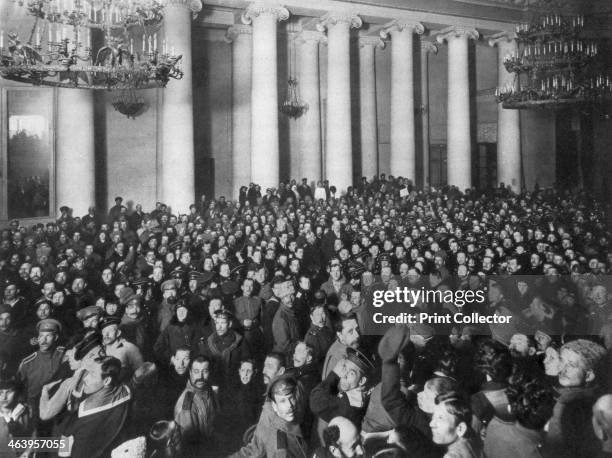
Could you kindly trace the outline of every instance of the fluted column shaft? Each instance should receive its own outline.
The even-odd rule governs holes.
[[[429,162],[430,144],[429,93],[429,52],[437,53],[437,47],[433,43],[426,41],[421,41],[421,51],[420,55],[421,61],[421,98],[422,108],[421,112],[422,118],[422,146],[423,168],[423,186],[430,186],[430,166]]]
[[[360,50],[359,55],[360,59],[359,66],[360,96],[360,115],[361,125],[360,134],[361,156],[361,174],[369,179],[378,174],[378,140],[377,117],[376,86],[375,55],[375,51],[376,47],[381,47],[383,43],[378,37],[361,37],[359,41]]]
[[[319,27],[327,30],[328,49],[327,104],[326,149],[325,178],[342,193],[353,183],[353,173],[351,133],[351,102],[350,79],[350,54],[349,47],[351,27],[360,27],[362,23],[359,16],[338,14],[329,14],[324,17]]]
[[[468,38],[476,39],[479,33],[474,30],[464,29],[456,27],[451,27],[441,32],[436,39],[441,43],[446,40],[448,44],[448,97],[447,120],[447,170],[448,184],[456,186],[463,191],[471,186],[472,182],[471,171],[471,147],[470,114],[468,54]]]
[[[251,172],[252,180],[263,188],[272,187],[277,187],[279,182],[279,153],[277,63],[277,22],[288,18],[290,13],[284,8],[254,4],[248,7],[243,17],[243,22],[252,23],[252,59],[251,104]]]
[[[162,117],[162,199],[175,213],[187,211],[195,196],[194,167],[194,136],[193,113],[192,74],[191,32],[191,19],[192,13],[201,9],[201,3],[197,0],[172,0],[167,2],[164,12],[164,34],[167,46],[175,48],[182,56],[181,64],[184,75],[180,81],[171,81],[163,92]]]
[[[65,205],[72,207],[74,216],[80,216],[86,214],[89,207],[95,205],[95,168],[94,103],[92,91],[69,89],[58,89],[58,114],[56,136],[57,145],[56,158],[56,202],[58,208]]]
[[[416,157],[414,105],[413,48],[413,32],[423,33],[423,26],[419,24],[408,24],[401,21],[393,21],[382,31],[381,35],[391,36],[392,65],[391,74],[390,165],[390,173],[396,176],[400,176],[410,179],[414,184],[416,177]]]
[[[233,196],[236,200],[239,195],[240,186],[248,186],[252,180],[251,175],[251,75],[252,53],[252,28],[248,25],[234,25],[228,29],[227,38],[233,43],[232,54],[232,188]]]
[[[497,139],[497,179],[500,184],[510,185],[513,191],[520,192],[521,184],[520,119],[520,110],[504,109],[502,104],[498,104]],[[502,33],[492,36],[489,41],[489,45],[498,47],[498,87],[509,87],[515,85],[514,75],[507,71],[504,64],[504,57],[517,51],[517,44],[513,34]]]
[[[320,32],[310,31],[303,31],[300,35],[299,42],[301,43],[299,61],[299,66],[301,97],[308,107],[300,119],[300,143],[299,172],[302,178],[307,178],[310,184],[321,179],[322,159],[320,97],[319,58],[319,43],[325,38]]]

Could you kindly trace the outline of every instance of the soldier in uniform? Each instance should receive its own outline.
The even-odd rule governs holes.
[[[64,347],[58,347],[57,342],[62,329],[61,325],[57,320],[51,319],[45,319],[38,322],[37,326],[39,350],[24,358],[19,367],[17,374],[18,381],[23,384],[25,391],[25,396],[32,412],[34,421],[37,422],[37,429],[40,437],[48,436],[50,432],[50,424],[39,422],[39,400],[43,386],[52,380],[59,369],[62,362],[65,350]]]
[[[307,457],[307,444],[303,437],[300,426],[303,409],[298,382],[291,375],[280,375],[269,384],[262,413],[250,442],[229,458],[260,458],[269,457],[282,458]]]

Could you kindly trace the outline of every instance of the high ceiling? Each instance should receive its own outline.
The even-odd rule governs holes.
[[[293,17],[297,16],[318,18],[331,8],[348,8],[359,14],[367,24],[384,24],[391,17],[399,15],[407,19],[413,19],[423,23],[431,30],[451,25],[461,25],[475,27],[486,33],[503,30],[513,30],[515,24],[530,20],[536,15],[544,13],[561,14],[582,14],[589,17],[589,24],[593,26],[597,34],[612,36],[612,0],[274,0],[289,9]],[[200,24],[204,26],[226,26],[234,22],[239,22],[240,11],[247,7],[253,0],[203,0],[204,10],[200,15]]]

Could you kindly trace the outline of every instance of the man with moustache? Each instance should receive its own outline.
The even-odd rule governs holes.
[[[174,411],[174,420],[181,428],[183,439],[186,445],[185,456],[202,456],[197,453],[203,444],[212,445],[214,431],[213,426],[218,410],[216,394],[209,382],[211,367],[211,362],[206,356],[199,356],[191,361],[189,368],[189,379],[183,392],[177,401]]]
[[[38,336],[37,341],[39,349],[35,352],[23,359],[17,372],[17,379],[25,388],[25,395],[35,420],[38,420],[39,405],[39,401],[43,386],[52,380],[59,369],[63,359],[65,348],[56,346],[62,329],[61,325],[57,320],[51,319],[45,319],[38,322],[37,327]],[[49,425],[43,425],[39,424],[37,428],[41,433],[50,432],[48,429]]]

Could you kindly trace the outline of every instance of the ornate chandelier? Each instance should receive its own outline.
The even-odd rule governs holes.
[[[97,89],[140,89],[150,87],[165,87],[170,78],[179,79],[183,76],[180,65],[181,56],[176,54],[170,43],[158,40],[157,31],[163,19],[163,5],[155,0],[18,0],[18,4],[25,7],[29,15],[34,16],[34,23],[29,36],[24,41],[15,32],[9,32],[5,40],[4,31],[0,31],[0,75],[6,79],[38,85],[72,88]]]
[[[504,62],[507,71],[515,75],[513,84],[496,89],[496,100],[506,108],[515,109],[539,107],[548,107],[552,108],[573,103],[590,103],[610,93],[612,87],[599,54],[600,45],[597,40],[586,38],[584,33],[584,16],[575,16],[545,15],[528,24],[521,24],[516,27],[518,51],[505,57]]]
[[[289,117],[294,119],[299,117],[305,113],[307,109],[307,105],[300,100],[298,92],[298,80],[292,77],[288,79],[288,83],[287,96],[280,108],[280,112]]]
[[[289,51],[289,74],[286,98],[279,107],[279,111],[287,117],[295,119],[303,115],[308,110],[308,105],[301,100],[299,94],[298,82],[297,78],[294,74],[295,68],[295,33],[292,32],[289,39],[291,40]]]

